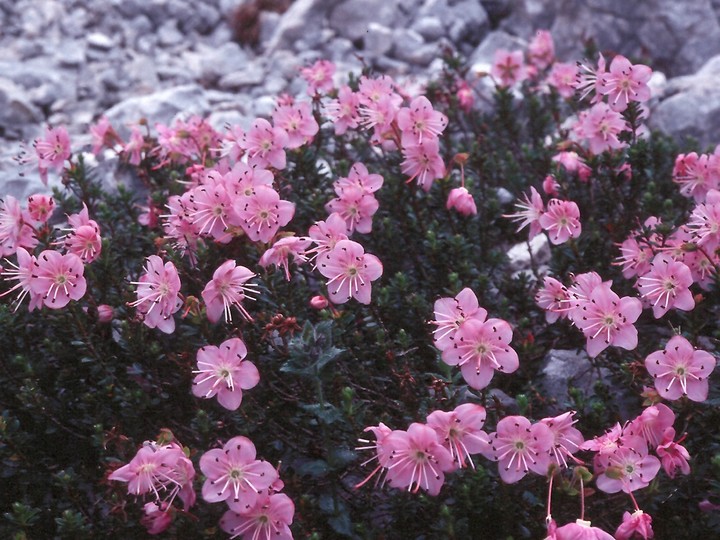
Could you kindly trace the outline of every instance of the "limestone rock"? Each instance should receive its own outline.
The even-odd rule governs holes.
[[[135,123],[141,118],[145,118],[152,125],[158,122],[168,124],[179,114],[188,115],[205,115],[209,113],[210,107],[208,101],[202,88],[195,84],[188,84],[163,90],[144,96],[132,97],[122,101],[108,110],[105,114],[115,128],[122,135],[128,136],[129,132],[128,125]]]

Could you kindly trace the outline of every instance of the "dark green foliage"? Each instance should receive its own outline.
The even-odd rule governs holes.
[[[457,153],[468,153],[464,178],[478,205],[478,216],[467,218],[445,209],[447,194],[460,183],[457,165],[427,193],[404,181],[398,154],[376,154],[364,133],[337,137],[326,126],[311,146],[289,153],[289,168],[275,175],[279,193],[296,204],[296,214],[288,229],[300,235],[325,214],[324,204],[333,197],[332,182],[358,161],[385,178],[371,234],[353,237],[384,263],[384,276],[373,284],[373,303],[366,307],[353,301],[335,309],[312,310],[308,299],[324,292],[323,279],[308,266],[293,269],[290,283],[279,270],[264,271],[256,264],[264,249],[239,236],[223,247],[209,242],[200,248],[196,267],[162,239],[162,229],[142,227],[136,218],[148,195],[159,206],[182,188],[171,179],[183,177],[183,168],[156,168],[150,157],[140,167],[145,189],[105,191],[80,159],[66,174],[65,191],[56,194],[61,215],[78,211],[84,201],[105,238],[101,258],[87,267],[88,295],[60,311],[13,309],[6,301],[0,307],[0,534],[4,538],[142,538],[141,503],[128,496],[125,484],[106,480],[108,473],[131,459],[143,441],[172,435],[188,449],[197,469],[200,454],[239,434],[251,438],[262,458],[280,466],[280,474],[295,505],[295,538],[542,538],[547,481],[533,475],[514,485],[500,483],[495,464],[478,456],[477,468],[451,473],[439,497],[357,485],[376,465],[361,466],[371,453],[354,450],[365,427],[383,422],[396,430],[424,420],[428,413],[472,400],[488,408],[488,431],[509,411],[501,400],[468,388],[456,370],[441,362],[431,337],[434,300],[471,287],[490,316],[509,320],[522,367],[513,375],[496,374],[491,386],[508,394],[521,414],[542,419],[551,404],[578,410],[579,427],[587,438],[601,433],[620,418],[616,395],[633,396],[640,412],[642,385],[651,383],[639,362],[667,341],[667,323],[693,339],[703,336],[714,347],[719,339],[717,288],[690,313],[671,312],[660,324],[645,311],[638,324],[642,341],[636,351],[608,350],[593,362],[611,371],[617,386],[598,385],[592,398],[572,389],[571,402],[552,404],[534,386],[539,363],[550,348],[583,348],[582,334],[562,321],[549,326],[534,301],[535,275],[511,273],[506,254],[509,247],[528,238],[502,215],[515,211],[498,192],[501,187],[517,197],[553,173],[561,186],[561,197],[578,202],[584,231],[579,239],[551,249],[550,274],[566,281],[569,274],[595,270],[621,294],[632,294],[632,285],[612,262],[622,241],[650,215],[661,217],[668,233],[685,219],[692,203],[680,197],[670,178],[677,146],[659,133],[632,142],[626,157],[633,176],[617,172],[625,160],[605,154],[590,160],[593,181],[583,184],[553,164],[554,143],[566,136],[560,124],[569,107],[555,94],[539,94],[524,86],[522,101],[499,89],[490,113],[462,113],[451,90],[460,64],[451,58],[445,78],[428,89],[427,95],[451,120],[441,147],[449,169]],[[698,538],[720,533],[720,519],[697,508],[704,497],[720,503],[719,391],[713,378],[707,403],[676,402],[678,433],[689,432],[685,444],[693,457],[693,475],[669,480],[662,472],[657,482],[637,494],[641,506],[653,516],[656,538]],[[241,408],[234,413],[190,393],[197,349],[233,336],[241,336],[261,374],[260,385],[244,393]],[[157,253],[178,265],[187,309],[176,315],[177,330],[170,336],[144,326],[129,305],[146,256]],[[229,257],[259,273],[260,298],[247,306],[255,321],[211,324],[195,302],[214,270]],[[167,535],[179,538],[224,538],[216,525],[225,505],[200,502],[188,514],[178,513]],[[595,493],[587,498],[587,512],[595,524],[613,532],[630,504],[626,496]],[[578,485],[558,479],[553,514],[561,524],[579,517]],[[113,323],[100,323],[97,308],[103,303],[114,307]]]

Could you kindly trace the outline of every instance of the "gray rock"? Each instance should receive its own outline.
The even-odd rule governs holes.
[[[712,59],[695,75],[680,77],[670,80],[665,88],[664,97],[652,110],[648,123],[652,127],[678,138],[691,137],[697,139],[702,148],[720,143],[720,88],[717,83],[720,72],[720,55]]]
[[[425,66],[439,55],[438,47],[434,44],[425,44],[422,36],[413,30],[409,29],[399,29],[394,32],[392,55],[396,58],[412,64]]]
[[[86,39],[88,46],[101,51],[107,51],[116,46],[114,40],[105,34],[100,32],[94,32],[89,34]]]
[[[225,90],[235,90],[260,85],[263,81],[265,77],[264,71],[258,67],[256,63],[250,63],[243,69],[226,74],[218,81],[218,88]]]
[[[445,35],[445,28],[439,17],[429,16],[419,17],[412,25],[411,29],[415,31],[422,36],[425,40],[434,41]]]
[[[0,78],[0,136],[9,139],[29,138],[29,135],[37,129],[37,124],[43,121],[43,116],[40,110],[29,101],[26,91],[8,79]]]
[[[177,12],[174,16],[178,19],[180,28],[184,33],[195,32],[203,35],[212,32],[220,21],[221,15],[219,11],[213,6],[211,2],[194,2],[191,4],[182,4],[182,11],[187,10],[185,16]]]
[[[260,29],[259,40],[260,44],[264,46],[267,45],[275,34],[279,26],[282,17],[279,13],[263,11],[259,15]]]
[[[289,49],[295,41],[303,38],[309,29],[317,27],[318,23],[327,19],[328,13],[339,4],[341,0],[295,0],[290,7],[283,15],[272,37],[265,46],[265,51],[267,55],[279,49]]]
[[[550,261],[551,254],[548,240],[546,234],[538,234],[533,239],[528,242],[518,243],[511,247],[507,254],[510,268],[514,272],[524,271],[532,269],[533,262],[537,268],[540,265],[546,264]]]
[[[517,50],[524,50],[528,43],[521,39],[511,35],[503,31],[491,31],[472,53],[469,59],[470,65],[479,64],[492,64],[494,57],[495,51],[499,49],[505,49],[510,51]]]
[[[137,122],[144,117],[151,125],[158,122],[168,124],[178,115],[205,115],[209,113],[210,107],[203,89],[196,84],[188,84],[159,91],[149,95],[132,97],[122,101],[105,112],[105,114],[119,134],[126,137],[129,135],[129,125]]]
[[[178,28],[178,23],[174,20],[168,20],[158,29],[158,40],[160,44],[166,47],[176,45],[184,41],[184,37]]]
[[[393,46],[393,34],[392,30],[385,26],[376,22],[370,22],[367,28],[367,32],[365,36],[364,46],[364,52],[369,56],[376,58],[387,54]]]
[[[80,66],[86,62],[86,51],[84,42],[77,40],[64,40],[57,48],[55,52],[55,56],[60,66],[63,67],[75,68]]]
[[[558,56],[568,58],[581,56],[584,40],[592,38],[601,50],[615,51],[629,57],[641,57],[652,54],[653,66],[673,76],[690,73],[697,69],[707,60],[720,51],[720,25],[711,0],[694,0],[690,2],[678,2],[674,0],[647,0],[641,3],[618,0],[519,0],[514,5],[513,13],[501,23],[501,28],[517,35],[531,36],[535,29],[546,28],[552,30]]]
[[[399,0],[347,0],[334,8],[330,15],[329,24],[338,34],[352,41],[364,38],[371,22],[379,22],[391,28],[401,28],[407,19],[398,8]]]
[[[578,388],[587,399],[596,396],[595,385],[599,381],[609,386],[615,386],[611,378],[611,373],[607,368],[595,367],[585,352],[581,350],[565,350],[551,349],[542,361],[537,382],[538,386],[548,403],[555,402],[556,406],[549,406],[549,414],[556,414],[567,410],[567,406],[571,401],[568,392],[569,387]],[[619,410],[622,417],[628,418],[635,403],[631,396],[618,394],[613,403]]]
[[[463,0],[452,5],[450,12],[450,17],[449,38],[455,43],[462,43],[471,46],[477,45],[485,35],[489,29],[489,20],[487,14],[481,5],[475,0]]]
[[[228,42],[217,48],[203,47],[198,49],[199,53],[200,73],[202,81],[208,83],[213,84],[225,75],[234,72],[245,70],[248,65],[248,54],[236,42]]]

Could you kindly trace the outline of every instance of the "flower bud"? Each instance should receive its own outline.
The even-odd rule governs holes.
[[[310,302],[310,306],[315,309],[324,309],[328,306],[328,302],[327,298],[322,295],[318,295],[311,298]]]
[[[452,189],[449,195],[446,206],[448,210],[453,208],[462,215],[468,216],[477,214],[477,209],[473,198],[466,188],[462,187]]]
[[[98,319],[99,323],[107,323],[111,322],[113,318],[114,312],[113,308],[110,306],[105,304],[97,305]]]

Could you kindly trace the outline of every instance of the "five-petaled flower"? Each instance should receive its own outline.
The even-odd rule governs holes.
[[[200,460],[200,468],[206,479],[202,488],[202,495],[205,500],[212,503],[226,501],[232,510],[241,513],[246,512],[254,507],[259,497],[260,492],[269,488],[278,478],[278,474],[275,468],[268,462],[256,459],[256,450],[252,441],[243,436],[236,436],[228,441],[221,449],[213,449],[203,454]]]
[[[199,349],[197,355],[197,369],[192,372],[197,374],[193,382],[192,392],[196,397],[209,398],[216,396],[220,405],[230,410],[237,410],[242,400],[242,391],[250,389],[256,386],[260,379],[259,373],[255,365],[249,361],[244,360],[247,354],[247,349],[243,341],[238,338],[232,338],[222,343],[219,347],[211,346],[205,346]]]
[[[383,269],[382,264],[376,256],[365,253],[363,248],[359,243],[349,240],[339,240],[332,250],[319,257],[318,268],[321,274],[329,279],[327,285],[329,293],[329,299],[336,304],[342,304],[353,298],[364,304],[369,304],[371,299],[371,282],[377,280],[382,274]]]
[[[655,381],[655,386],[659,394],[665,399],[674,400],[684,396],[694,401],[704,401],[708,394],[708,378],[715,367],[716,361],[713,355],[703,350],[696,350],[685,337],[677,335],[670,339],[664,350],[653,352],[645,360],[645,365],[648,371]]]

